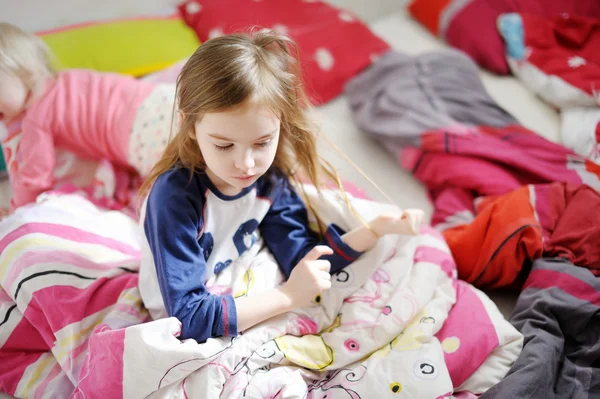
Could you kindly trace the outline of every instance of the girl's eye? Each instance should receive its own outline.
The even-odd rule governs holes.
[[[232,148],[233,146],[233,144],[223,146],[215,145],[216,149],[222,151],[226,151]]]
[[[269,141],[258,143],[257,142],[256,146],[261,147],[266,147],[271,144],[272,141],[270,139]]]

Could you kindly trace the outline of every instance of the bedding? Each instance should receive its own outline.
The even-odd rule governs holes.
[[[600,205],[600,165],[564,147],[548,141],[531,131],[507,119],[504,125],[484,126],[474,117],[471,123],[452,107],[464,99],[464,107],[472,106],[465,96],[447,95],[464,81],[466,86],[472,87],[470,80],[463,77],[456,67],[437,82],[437,62],[444,54],[411,56],[389,53],[348,84],[346,92],[355,120],[363,130],[392,153],[401,165],[426,185],[434,206],[432,221],[436,229],[441,230],[457,265],[458,277],[484,289],[502,288],[522,291],[510,321],[525,336],[524,348],[507,377],[483,394],[482,398],[529,397],[533,398],[596,397],[600,392],[597,341],[594,324],[598,313],[597,276],[599,269],[600,221],[597,217]],[[404,94],[425,106],[408,106]],[[434,110],[443,115],[432,119]],[[472,102],[474,110],[481,105]],[[470,93],[478,98],[486,96]]]
[[[598,163],[600,162],[600,91],[600,58],[597,51],[600,45],[600,14],[595,17],[575,16],[564,14],[551,19],[523,13],[511,13],[501,15],[498,20],[498,28],[506,44],[506,56],[512,72],[529,89],[561,112],[561,138],[563,144],[584,156],[589,157]]]
[[[600,108],[596,107],[574,107],[561,110],[561,140],[564,145],[579,154],[588,157],[597,164],[600,164]]]
[[[459,277],[478,286],[491,289],[511,286],[520,287],[529,270],[528,266],[535,260],[544,257],[562,258],[581,267],[587,268],[597,277],[600,273],[600,194],[589,186],[582,184],[556,183],[527,185],[501,196],[481,197],[477,200],[474,220],[468,223],[447,229],[443,233],[458,265],[461,265]]]
[[[106,160],[99,161],[82,158],[70,151],[61,148],[56,151],[56,164],[53,172],[53,192],[72,193],[78,192],[87,194],[91,202],[109,209],[119,209],[125,212],[131,212],[135,207],[136,190],[141,184],[141,178],[128,170],[118,167]],[[0,134],[0,139],[3,145],[2,151],[9,155],[15,153],[20,140],[19,135],[9,136],[5,131],[4,135]],[[9,182],[10,173],[7,180],[0,182],[5,184],[3,188],[4,195],[2,199],[3,205],[8,208],[11,194]]]
[[[498,220],[498,229],[486,233],[488,216],[481,216],[479,223],[472,223],[473,235],[451,235],[448,229],[471,224],[475,216],[477,204],[483,197],[504,195],[524,185],[563,182],[585,184],[600,192],[600,166],[557,144],[552,143],[521,126],[514,124],[514,120],[488,97],[481,85],[476,85],[477,79],[471,60],[457,52],[440,52],[413,57],[392,51],[378,60],[373,66],[351,81],[346,90],[356,124],[396,156],[400,164],[426,185],[434,207],[432,224],[445,232],[448,241],[453,237],[451,248],[457,261],[459,276],[487,288],[505,286],[515,281],[524,259],[513,259],[516,267],[504,270],[501,257],[495,260],[504,275],[500,276],[492,269],[487,271],[492,280],[480,279],[481,268],[489,267],[487,255],[496,256],[497,244],[514,232]],[[471,255],[476,242],[484,242],[492,240],[485,248],[490,249],[476,259]],[[552,191],[547,203],[554,205],[561,197],[559,193]],[[462,92],[465,87],[470,88],[468,97]],[[449,63],[455,66],[441,73]],[[507,249],[507,258],[515,255]]]
[[[600,18],[600,7],[596,0],[580,0],[574,1],[552,0],[413,0],[408,8],[412,16],[425,26],[435,35],[440,37],[453,47],[465,52],[481,66],[497,74],[505,75],[511,73],[504,55],[504,44],[496,28],[496,20],[502,13],[521,12],[551,18],[566,13],[570,15]]]
[[[535,261],[522,293],[519,297],[511,323],[523,332],[525,340],[523,351],[506,378],[480,397],[481,399],[500,398],[568,398],[597,397],[600,390],[600,370],[598,366],[600,333],[600,281],[588,269],[577,267],[565,259],[557,258],[546,258]]]
[[[480,394],[501,380],[519,354],[523,337],[505,320],[488,297],[468,284],[457,280],[455,266],[442,236],[426,225],[417,237],[386,237],[368,254],[334,277],[334,287],[315,299],[313,306],[271,319],[235,338],[210,339],[205,343],[177,340],[180,323],[173,318],[150,321],[136,289],[140,252],[137,222],[121,212],[103,210],[90,203],[84,195],[50,193],[28,208],[21,208],[0,224],[0,389],[16,396],[83,397],[248,397],[280,396],[285,397],[391,397],[400,392],[409,397],[448,397],[459,390],[464,395]],[[226,269],[209,289],[218,294],[233,282],[235,295],[252,295],[277,285],[283,279],[272,257],[259,241],[239,262],[239,267]],[[305,187],[320,214],[347,229],[360,223],[333,191],[319,198],[311,187]],[[367,219],[390,207],[367,200],[351,199],[358,212]]]

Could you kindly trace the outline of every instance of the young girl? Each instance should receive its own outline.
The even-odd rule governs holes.
[[[133,170],[145,176],[156,162],[166,145],[170,135],[175,86],[145,82],[124,75],[101,73],[89,70],[69,70],[57,73],[53,70],[49,51],[40,39],[10,24],[0,22],[0,120],[6,123],[9,133],[3,143],[12,191],[11,208],[15,208],[34,201],[39,194],[52,188],[55,163],[55,147],[61,147],[89,159],[106,159],[118,166]]]
[[[333,178],[330,169],[321,167],[316,149],[316,137],[309,124],[302,107],[307,105],[302,89],[293,43],[288,38],[270,31],[261,31],[251,35],[231,35],[212,39],[202,44],[182,69],[177,82],[177,99],[182,121],[181,127],[144,184],[141,193],[149,192],[145,206],[143,226],[147,242],[140,272],[140,291],[144,302],[154,319],[173,315],[182,322],[181,338],[194,338],[199,343],[216,336],[232,336],[268,318],[309,304],[321,292],[331,286],[330,275],[345,267],[374,245],[379,237],[388,234],[415,234],[422,219],[423,211],[411,211],[379,217],[366,225],[346,233],[334,225],[328,226],[322,240],[310,229],[305,205],[289,181],[301,173],[318,187],[322,172]],[[207,290],[205,282],[228,267],[235,267],[235,262],[254,242],[259,233],[289,280],[283,285],[257,296],[235,298],[231,295],[214,295]]]

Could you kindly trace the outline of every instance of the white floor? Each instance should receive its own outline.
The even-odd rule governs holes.
[[[328,0],[325,1],[337,7],[346,9],[352,11],[364,21],[368,23],[371,23],[387,15],[397,12],[407,4],[410,0]]]

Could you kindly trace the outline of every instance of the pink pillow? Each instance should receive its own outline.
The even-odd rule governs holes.
[[[200,40],[205,41],[216,36],[246,30],[255,26],[271,28],[288,34],[298,44],[307,92],[315,104],[327,102],[340,94],[346,81],[371,64],[373,59],[389,49],[389,45],[371,32],[368,27],[350,12],[338,9],[319,1],[285,0],[188,0],[179,6],[187,24],[195,30]]]

